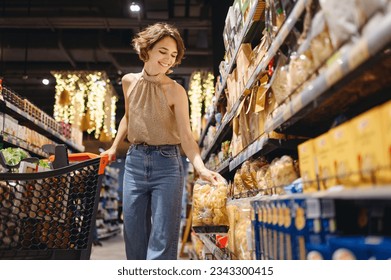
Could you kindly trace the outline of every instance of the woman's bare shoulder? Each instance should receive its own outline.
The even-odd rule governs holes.
[[[139,79],[140,75],[140,73],[129,73],[125,74],[122,78],[122,83],[132,84],[133,83]]]

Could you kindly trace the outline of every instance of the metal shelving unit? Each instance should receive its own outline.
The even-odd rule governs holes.
[[[5,112],[17,118],[17,119],[21,119],[25,120],[29,122],[29,124],[33,124],[37,131],[41,132],[46,136],[54,140],[65,144],[72,150],[76,152],[84,152],[85,147],[77,144],[67,139],[62,135],[52,129],[38,120],[29,115],[25,112],[19,108],[7,101],[0,101],[0,106],[5,107]]]
[[[3,133],[2,135],[0,132],[0,142],[6,142],[10,144],[24,149],[34,154],[44,158],[48,158],[49,156],[49,154],[43,151],[41,148],[35,147],[24,141],[13,136],[9,135]]]
[[[220,127],[216,133],[215,139],[210,147],[202,153],[202,157],[204,161],[210,156],[212,150],[216,148],[215,145],[221,140],[221,136],[228,127],[228,126],[237,113],[239,108],[245,97],[245,92],[253,86],[257,79],[260,74],[265,70],[267,66],[270,61],[275,55],[292,29],[304,10],[308,0],[299,0],[290,14],[281,27],[269,49],[260,63],[256,68],[247,82],[241,95],[234,105],[231,111],[224,116],[223,121]],[[224,87],[225,87],[226,83],[223,83]]]
[[[376,31],[361,37],[353,46],[340,57],[333,62],[324,72],[320,74],[301,92],[291,98],[288,104],[284,104],[276,109],[269,117],[266,121],[265,126],[265,132],[270,132],[276,130],[283,130],[292,124],[292,118],[298,119],[298,115],[308,106],[313,103],[319,105],[319,101],[326,93],[330,89],[338,82],[346,76],[351,73],[368,60],[386,47],[391,41],[391,13],[387,13],[377,27]],[[305,117],[302,113],[300,117]]]

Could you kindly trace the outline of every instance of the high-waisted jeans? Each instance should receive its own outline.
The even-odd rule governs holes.
[[[183,172],[179,149],[178,145],[147,146],[149,145],[138,144],[130,147],[127,153],[125,165],[123,192],[124,237],[125,241],[127,259],[163,259],[174,260],[177,258],[177,254],[179,235]]]

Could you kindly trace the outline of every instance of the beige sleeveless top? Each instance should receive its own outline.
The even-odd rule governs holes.
[[[145,143],[151,145],[173,145],[180,144],[180,139],[174,112],[168,103],[160,83],[161,76],[149,76],[144,70],[136,83],[129,96],[128,125],[127,137],[130,143],[133,144]]]

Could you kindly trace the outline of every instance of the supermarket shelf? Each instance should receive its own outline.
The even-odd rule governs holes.
[[[85,148],[85,147],[72,142],[67,139],[62,135],[45,125],[43,123],[29,115],[25,112],[14,105],[6,101],[0,101],[2,103],[4,103],[6,109],[8,109],[7,112],[17,117],[18,118],[22,117],[22,118],[27,120],[31,123],[32,123],[41,130],[40,131],[40,132],[44,132],[46,136],[49,135],[49,138],[55,138],[56,141],[60,141],[64,143],[68,146],[73,150],[77,152],[84,152]]]
[[[208,129],[215,121],[214,115],[211,115],[209,118],[207,123],[202,133],[198,142],[198,144],[201,148],[203,146],[203,142],[208,131]]]
[[[215,112],[217,110],[217,106],[219,103],[220,98],[221,100],[223,90],[225,89],[229,73],[232,72],[233,68],[236,63],[236,58],[238,54],[241,44],[244,43],[247,38],[252,25],[256,22],[252,20],[257,9],[257,5],[255,5],[250,12],[247,21],[242,29],[239,42],[234,51],[233,55],[227,69],[225,77],[221,77],[222,81],[220,86],[219,91],[216,95],[216,101],[214,105]],[[207,132],[209,127],[214,121],[214,116],[211,116],[201,136],[198,144],[202,147]],[[221,124],[220,128],[224,128],[229,121]]]
[[[295,5],[295,6],[288,17],[284,22],[277,34],[270,47],[265,55],[250,77],[245,86],[245,90],[250,89],[257,79],[260,73],[264,71],[268,65],[271,59],[275,56],[277,52],[284,42],[286,38],[290,32],[305,9],[306,3],[307,5],[308,0],[299,0]]]
[[[41,148],[35,147],[22,140],[10,135],[4,133],[0,133],[0,142],[2,142],[3,141],[18,147],[22,148],[27,151],[44,158],[48,158],[49,156],[49,154],[44,152]]]
[[[204,150],[201,155],[203,160],[206,161],[209,157],[212,152],[216,148],[216,144],[221,142],[221,141],[228,132],[228,127],[230,123],[236,114],[236,112],[239,108],[240,104],[244,98],[244,96],[242,96],[234,105],[231,111],[227,114],[225,116],[223,120],[221,125],[217,131],[214,139],[212,144],[211,144],[209,148]]]
[[[299,0],[296,4],[292,11],[281,27],[275,39],[267,52],[261,62],[257,67],[247,82],[244,90],[240,97],[234,105],[231,111],[227,115],[225,119],[217,132],[213,143],[208,150],[207,150],[201,155],[204,161],[208,158],[211,152],[215,147],[216,143],[218,143],[221,139],[221,135],[226,129],[227,124],[229,123],[238,112],[237,112],[240,107],[240,103],[244,100],[245,97],[244,92],[251,88],[261,72],[265,70],[267,66],[270,61],[275,55],[283,43],[289,33],[293,28],[295,24],[303,12],[308,1],[309,0]]]
[[[218,173],[223,174],[227,172],[228,170],[229,172],[229,165],[231,160],[230,158],[221,163],[215,171]]]
[[[204,234],[200,234],[198,235],[200,239],[204,244],[207,249],[211,252],[216,259],[221,260],[230,260],[230,258],[229,254],[216,246],[209,237],[208,235]]]
[[[229,170],[232,171],[239,167],[242,163],[250,158],[255,155],[258,154],[266,155],[278,149],[296,149],[298,144],[304,141],[304,139],[278,139],[270,138],[268,134],[264,134],[247,147],[241,152],[230,162],[229,166]]]
[[[226,74],[222,79],[221,88],[220,86],[219,91],[216,96],[216,100],[215,107],[217,106],[222,95],[223,90],[225,89],[228,77],[228,74],[232,71],[234,66],[236,63],[236,58],[238,54],[241,45],[245,40],[246,37],[247,39],[247,34],[249,31],[254,22],[253,19],[255,13],[257,9],[257,5],[254,5],[248,16],[247,20],[241,31],[240,39],[238,42],[238,44],[235,49],[232,57],[227,68]]]
[[[203,233],[224,233],[228,232],[228,226],[193,226],[192,228],[194,232],[198,234]]]
[[[265,132],[270,132],[276,130],[283,130],[287,128],[295,122],[304,117],[303,113],[309,105],[313,104],[320,106],[321,101],[330,89],[345,77],[385,48],[391,41],[391,13],[387,13],[377,27],[376,32],[372,32],[366,36],[362,36],[351,48],[350,50],[345,52],[345,55],[336,60],[322,73],[314,80],[301,92],[291,98],[290,102],[277,108],[267,119],[265,125]]]
[[[344,199],[391,199],[391,185],[377,185],[375,186],[371,185],[368,186],[357,186],[354,188],[348,188],[341,186],[332,187],[326,191],[322,191],[318,192],[312,194],[313,197],[321,198]]]

